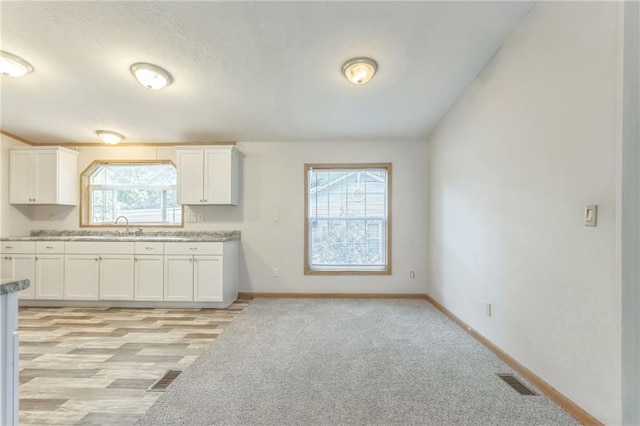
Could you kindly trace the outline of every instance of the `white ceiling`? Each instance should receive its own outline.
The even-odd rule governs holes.
[[[531,2],[133,2],[116,1],[94,2],[2,1],[1,8],[1,48],[24,58],[34,66],[35,72],[21,78],[2,77],[1,96],[2,129],[35,142],[98,142],[94,130],[109,129],[125,134],[128,142],[339,140],[422,140],[490,59],[531,7]],[[174,83],[161,91],[151,91],[140,86],[128,70],[134,62],[149,62],[165,67],[174,77]],[[372,56],[379,64],[378,74],[366,85],[356,86],[345,80],[340,71],[344,61],[356,56]]]

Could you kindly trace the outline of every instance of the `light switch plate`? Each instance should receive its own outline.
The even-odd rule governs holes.
[[[588,226],[593,227],[597,226],[597,205],[593,204],[589,205],[585,205],[584,221],[584,226]]]

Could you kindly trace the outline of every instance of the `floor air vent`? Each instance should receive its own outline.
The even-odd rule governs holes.
[[[499,377],[515,390],[522,395],[536,395],[536,393],[531,390],[520,381],[512,374],[497,374]]]
[[[166,390],[176,378],[180,375],[182,371],[176,370],[170,370],[164,375],[149,388],[148,391],[156,391],[161,392]]]

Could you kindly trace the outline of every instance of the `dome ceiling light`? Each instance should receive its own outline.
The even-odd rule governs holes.
[[[133,74],[140,84],[149,89],[154,90],[159,90],[172,83],[174,78],[165,70],[155,65],[147,63],[136,63],[130,66],[131,73]]]
[[[346,78],[353,83],[359,85],[363,84],[369,81],[377,71],[378,65],[373,59],[361,57],[359,58],[355,58],[348,61],[343,65],[342,70],[343,73]]]
[[[114,145],[120,143],[124,138],[124,136],[116,132],[105,130],[99,130],[95,132],[103,143]]]
[[[23,76],[33,71],[34,69],[32,65],[22,58],[16,55],[10,53],[0,49],[0,56],[1,60],[0,65],[0,73],[7,76],[12,77],[18,77]]]

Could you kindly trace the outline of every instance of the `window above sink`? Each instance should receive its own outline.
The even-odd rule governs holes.
[[[94,161],[81,175],[82,193],[81,226],[117,227],[125,227],[125,222],[114,223],[119,216],[127,217],[129,226],[178,227],[183,226],[183,207],[177,203],[176,195],[177,185],[177,173],[175,165],[170,160],[144,161],[109,161]]]

